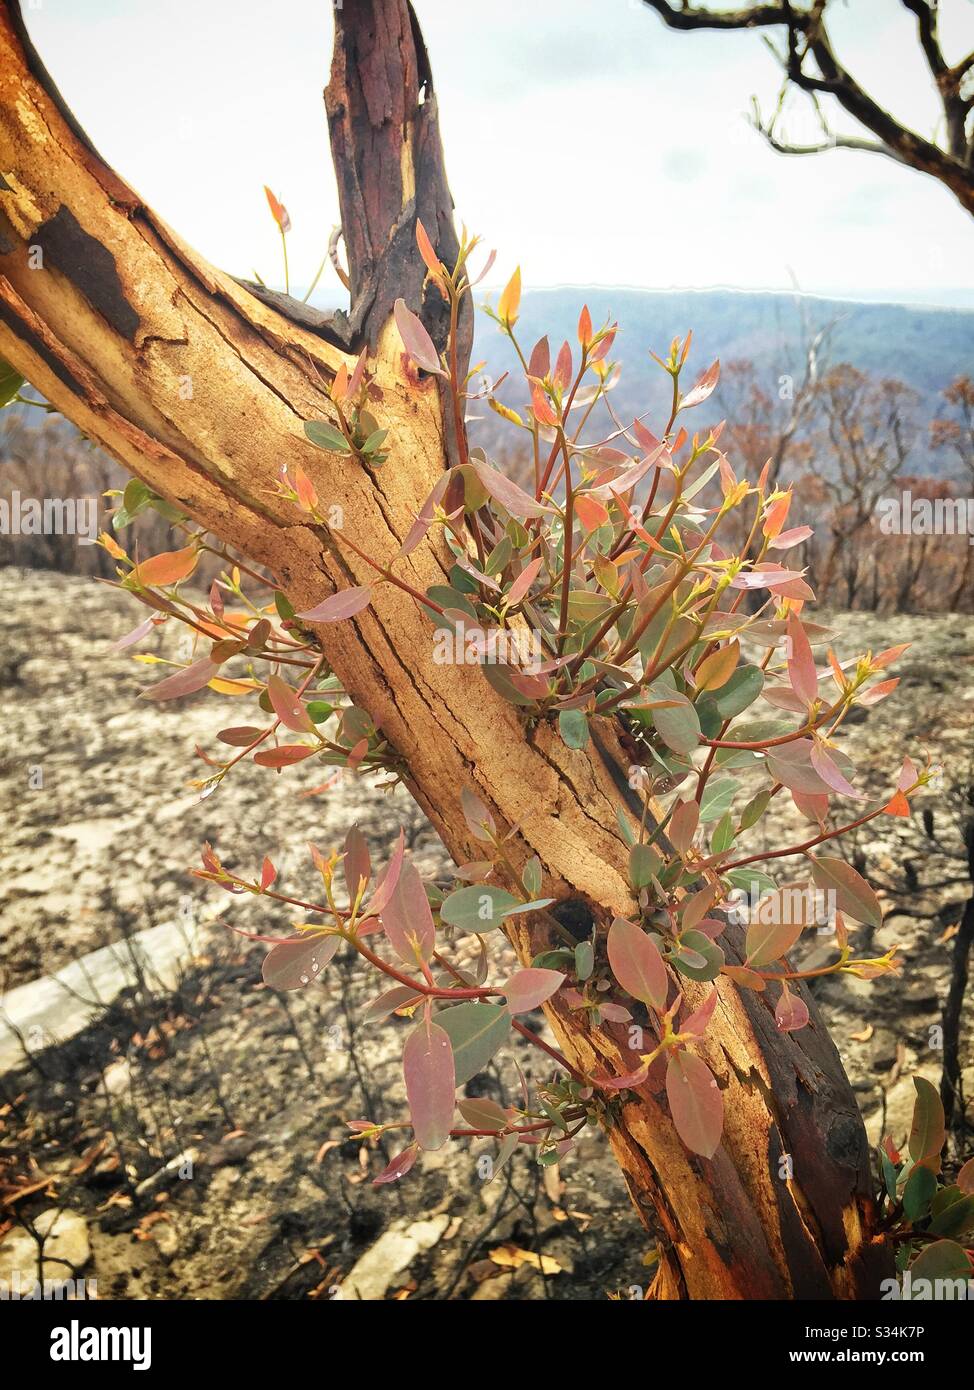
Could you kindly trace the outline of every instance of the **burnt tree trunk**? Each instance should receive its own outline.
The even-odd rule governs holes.
[[[336,47],[327,104],[354,293],[349,315],[324,316],[277,295],[258,295],[201,259],[99,158],[65,108],[25,35],[16,6],[0,5],[0,352],[85,433],[202,525],[274,573],[297,609],[308,608],[339,587],[369,581],[370,571],[340,543],[341,533],[377,557],[391,559],[451,452],[436,384],[407,385],[390,307],[398,293],[418,308],[424,271],[413,249],[417,209],[446,258],[456,246],[430,75],[416,21],[405,0],[359,0],[336,11]],[[720,977],[718,1008],[701,1052],[725,1092],[725,1138],[711,1161],[689,1154],[677,1136],[662,1095],[645,1086],[621,1106],[607,1133],[640,1216],[659,1239],[662,1259],[655,1295],[670,1298],[872,1298],[893,1267],[889,1251],[876,1234],[866,1135],[837,1053],[810,999],[812,1024],[798,1034],[778,1033],[769,1004]],[[458,861],[479,857],[460,810],[461,788],[475,789],[503,826],[520,826],[509,846],[518,868],[537,854],[554,893],[583,903],[601,926],[633,908],[616,808],[627,792],[625,759],[613,723],[604,719],[594,748],[572,752],[547,725],[526,733],[518,711],[493,691],[476,668],[434,664],[431,623],[422,608],[393,585],[382,585],[371,607],[350,622],[321,626],[319,645],[355,702],[367,708],[408,769],[408,786]],[[377,474],[314,448],[302,435],[302,421],[330,415],[323,384],[361,343],[368,344],[394,446],[389,463]],[[567,1056],[582,1070],[630,1071],[636,1063],[622,1026],[594,1028],[556,1003],[546,1013]],[[274,495],[280,462],[301,463],[325,503],[344,509],[338,545],[296,508]],[[429,541],[405,560],[403,575],[420,590],[443,580],[451,562],[444,546]],[[541,928],[513,928],[515,947],[525,961],[544,944]],[[740,959],[740,928],[729,927],[723,939],[730,961]],[[31,269],[31,247],[43,249],[43,269]],[[680,981],[691,1003],[706,988]],[[432,333],[444,328],[427,308]]]

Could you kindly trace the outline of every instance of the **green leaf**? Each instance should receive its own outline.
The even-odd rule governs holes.
[[[938,1157],[945,1141],[945,1118],[943,1106],[938,1091],[924,1076],[914,1076],[914,1084],[917,1094],[908,1144],[909,1152],[915,1163],[921,1164],[933,1157]]]
[[[974,1195],[966,1196],[958,1191],[957,1199],[951,1202],[946,1208],[935,1214],[928,1229],[931,1234],[950,1237],[968,1235],[974,1228]]]
[[[575,971],[578,981],[585,981],[590,977],[594,968],[594,949],[591,941],[583,941],[575,949]]]
[[[707,982],[715,979],[720,972],[725,960],[723,950],[703,932],[693,930],[682,933],[678,947],[670,957],[670,961],[683,976],[699,982]]]
[[[662,867],[663,860],[654,848],[646,844],[636,844],[631,847],[629,858],[629,872],[630,882],[636,890],[649,885],[653,877],[658,875]]]
[[[914,1223],[926,1215],[937,1189],[937,1183],[935,1175],[927,1167],[917,1166],[911,1172],[903,1193],[903,1202],[904,1212],[908,1220]]]
[[[753,797],[746,805],[741,813],[740,824],[740,831],[752,828],[760,819],[770,803],[771,797],[771,790],[766,788]]]
[[[334,707],[326,701],[310,701],[306,707],[308,715],[315,724],[319,724],[327,720],[334,711]]]
[[[526,892],[535,898],[540,893],[542,884],[542,870],[540,860],[536,855],[526,863],[522,872],[522,883]]]
[[[882,926],[882,911],[876,894],[861,875],[850,865],[840,858],[808,856],[812,865],[812,876],[816,886],[827,892],[834,892],[837,908],[857,921],[876,927]]]
[[[924,1248],[910,1266],[911,1281],[915,1286],[917,1281],[921,1279],[932,1281],[936,1279],[969,1279],[971,1275],[971,1267],[964,1250],[961,1246],[950,1240],[940,1240]],[[911,1296],[922,1297],[922,1292],[918,1290]]]
[[[461,1086],[485,1068],[493,1056],[508,1038],[512,1025],[512,1017],[503,1006],[474,1002],[467,1002],[442,1010],[435,1015],[436,1023],[447,1032],[452,1043],[457,1087]]]
[[[504,919],[513,909],[520,910],[523,906],[515,896],[503,889],[488,885],[474,884],[451,893],[444,901],[440,910],[443,921],[462,930],[481,934],[500,927]]]
[[[693,705],[685,700],[674,706],[652,709],[653,722],[660,737],[669,749],[677,753],[688,753],[697,747],[700,735],[700,725],[697,712]]]
[[[733,819],[729,812],[722,817],[713,831],[711,837],[710,847],[713,854],[719,854],[730,848],[735,838],[736,830]]]
[[[582,749],[587,745],[589,738],[589,728],[587,718],[582,710],[563,710],[559,713],[558,720],[559,730],[566,745],[573,749]]]
[[[388,429],[378,429],[369,434],[362,445],[362,452],[368,455],[374,454],[382,444],[389,433]]]
[[[343,434],[335,426],[323,421],[305,421],[304,426],[304,433],[309,440],[320,448],[333,452],[348,453],[350,448]]]
[[[14,398],[25,383],[25,379],[8,363],[0,358],[0,408],[7,406]]]
[[[764,675],[760,667],[753,665],[740,666],[725,685],[715,692],[708,692],[706,703],[712,703],[723,722],[740,714],[755,701],[763,688]]]
[[[730,778],[723,778],[715,782],[708,782],[700,802],[700,822],[704,823],[720,819],[730,808],[735,795],[739,788],[739,783]]]

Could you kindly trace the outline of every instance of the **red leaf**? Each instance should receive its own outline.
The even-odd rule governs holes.
[[[505,597],[506,603],[509,608],[514,606],[522,600],[528,593],[542,565],[542,557],[537,557],[526,566],[514,581]]]
[[[775,1009],[775,1020],[779,1031],[798,1031],[809,1023],[809,1010],[804,1001],[794,994],[785,985]]]
[[[884,809],[886,813],[894,816],[908,818],[911,813],[908,799],[902,791],[897,791]]]
[[[666,1076],[666,1091],[674,1124],[681,1139],[691,1151],[709,1159],[715,1153],[721,1139],[723,1120],[723,1105],[721,1093],[713,1076],[706,1064],[696,1056],[686,1051],[676,1051],[670,1054]]]
[[[591,342],[592,338],[592,322],[590,313],[587,305],[584,305],[580,313],[578,323],[577,334],[579,342],[583,348],[587,347]]]
[[[547,337],[542,337],[535,345],[531,353],[528,364],[528,375],[542,380],[550,373],[550,351]]]
[[[407,1038],[403,1055],[403,1071],[411,1118],[417,1142],[424,1150],[440,1149],[449,1137],[455,1105],[455,1068],[452,1045],[448,1033],[427,1015]]]
[[[418,1144],[413,1143],[394,1157],[384,1170],[373,1181],[373,1185],[379,1185],[393,1182],[405,1176],[414,1165],[420,1151]]]
[[[668,985],[666,970],[660,952],[654,941],[639,927],[618,916],[611,925],[607,940],[607,952],[612,973],[620,985],[632,996],[658,1009],[665,1007]]]
[[[291,230],[291,222],[287,210],[265,184],[264,190],[272,215],[283,234]]]
[[[580,494],[574,498],[574,507],[575,513],[585,532],[590,533],[598,529],[609,520],[609,512],[602,503],[591,497],[584,494]]]
[[[296,614],[301,619],[316,622],[331,622],[344,620],[354,616],[368,606],[372,599],[372,590],[370,586],[352,586],[330,596],[312,609]]]
[[[431,241],[421,220],[417,219],[415,232],[418,249],[424,262],[429,270],[438,280],[442,275],[440,262]]]
[[[682,1033],[690,1033],[696,1036],[703,1036],[705,1033],[718,1001],[718,994],[715,987],[704,1003],[691,1013],[681,1022],[679,1030]]]
[[[287,728],[294,732],[305,733],[313,732],[314,725],[296,692],[278,675],[272,673],[267,680],[267,694],[278,720]]]
[[[283,745],[276,748],[255,753],[253,761],[259,765],[275,768],[281,768],[293,765],[311,756],[317,750],[303,745]]]
[[[572,370],[572,356],[570,347],[566,340],[559,351],[552,380],[554,385],[564,392],[571,382]]]
[[[508,1011],[512,1014],[528,1012],[539,1006],[554,994],[566,978],[562,972],[540,968],[527,968],[515,972],[501,988],[506,997]]]
[[[277,871],[269,857],[265,856],[263,861],[261,875],[261,888],[265,890],[273,884],[277,877]]]

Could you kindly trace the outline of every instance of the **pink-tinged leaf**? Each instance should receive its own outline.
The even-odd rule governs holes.
[[[150,617],[110,646],[109,651],[115,653],[120,652],[135,644],[149,633],[158,620]]]
[[[176,583],[189,576],[197,565],[200,552],[197,546],[189,546],[177,551],[160,553],[145,560],[132,569],[126,579],[133,582],[137,581],[142,587],[167,586]]]
[[[882,910],[876,894],[863,877],[850,865],[841,859],[833,857],[816,857],[808,855],[812,865],[812,876],[816,886],[825,891],[834,893],[836,904],[840,911],[858,921],[879,928],[882,924]]]
[[[424,503],[404,540],[400,549],[398,558],[402,558],[412,552],[426,535],[434,521],[436,510],[443,498],[450,481],[450,473],[444,473],[437,481]]]
[[[596,1076],[592,1078],[599,1088],[603,1090],[616,1091],[637,1087],[647,1080],[649,1068],[645,1063],[633,1071],[621,1075],[608,1077]]]
[[[421,220],[417,219],[415,232],[418,249],[425,264],[432,274],[439,279],[443,275],[440,262],[431,241]]]
[[[680,410],[691,408],[705,401],[712,394],[718,383],[720,375],[720,364],[718,359],[702,375],[691,390],[680,400]]]
[[[353,825],[346,836],[343,854],[343,870],[350,903],[354,902],[359,893],[368,883],[371,870],[371,860],[367,841],[357,825]]]
[[[398,840],[388,863],[379,878],[368,907],[370,915],[380,915],[394,892],[403,866],[405,849],[404,833],[401,829]]]
[[[795,547],[810,538],[813,534],[812,528],[808,526],[801,526],[782,532],[771,542],[769,548],[776,550],[785,550]]]
[[[720,1143],[723,1124],[723,1105],[721,1093],[710,1070],[701,1059],[685,1050],[671,1052],[666,1073],[666,1093],[675,1126],[680,1137],[689,1150],[706,1158],[712,1158]]]
[[[774,889],[759,899],[752,912],[745,937],[746,965],[758,969],[781,957],[794,946],[805,927],[816,925],[818,905],[815,894],[807,888]]]
[[[531,402],[534,415],[539,424],[554,427],[559,423],[559,417],[548,401],[541,386],[531,384]]]
[[[353,586],[335,593],[310,610],[296,614],[301,619],[314,622],[331,622],[344,620],[353,617],[369,605],[372,599],[372,590],[370,586]]]
[[[458,1101],[458,1108],[467,1124],[475,1129],[486,1130],[496,1133],[507,1129],[511,1122],[512,1116],[497,1103],[487,1098],[477,1098]]]
[[[414,967],[420,960],[429,961],[435,947],[435,927],[429,902],[420,875],[410,859],[403,863],[396,885],[381,913],[381,918],[387,937],[402,961]]]
[[[373,1180],[373,1185],[380,1185],[394,1182],[405,1176],[413,1167],[420,1151],[418,1143],[413,1143],[394,1157],[384,1170]]]
[[[701,1038],[705,1033],[718,1001],[718,994],[715,987],[702,1005],[685,1017],[679,1026],[680,1033],[688,1033]]]
[[[262,977],[265,984],[274,989],[286,991],[299,989],[313,982],[335,954],[341,939],[337,934],[312,936],[308,935],[293,938],[273,947],[265,957],[262,966]]]
[[[606,507],[594,498],[583,493],[577,495],[574,500],[574,508],[575,514],[583,529],[587,534],[596,531],[609,520],[609,513]]]
[[[906,792],[914,786],[917,780],[918,775],[916,767],[912,759],[907,756],[905,756],[903,762],[897,783],[897,791]]]
[[[277,877],[277,871],[270,858],[266,855],[263,861],[260,881],[262,890],[265,890],[273,884]]]
[[[818,677],[812,650],[803,626],[795,613],[790,610],[787,625],[787,670],[790,683],[797,696],[809,704],[817,698],[818,690]]]
[[[740,988],[745,988],[760,992],[764,991],[766,987],[766,982],[760,974],[746,967],[740,966],[723,965],[721,972],[729,978]]]
[[[373,1022],[380,1022],[398,1010],[421,1002],[424,996],[406,986],[400,985],[384,992],[369,1003],[363,1013],[363,1020]]]
[[[619,984],[631,995],[658,1010],[665,1007],[668,985],[668,979],[662,957],[654,941],[639,927],[618,916],[611,925],[607,940],[607,952],[612,973]]]
[[[235,726],[226,728],[218,732],[217,737],[220,741],[230,746],[241,747],[246,747],[253,743],[264,730],[255,726]]]
[[[355,398],[362,384],[365,370],[367,352],[367,348],[363,348],[360,353],[348,383],[347,396],[351,399]]]
[[[819,742],[815,740],[812,747],[810,758],[811,764],[821,778],[833,790],[852,799],[863,800],[863,794],[857,792]]]
[[[278,720],[287,728],[298,733],[310,733],[314,731],[314,725],[296,692],[278,675],[272,673],[267,680],[267,694]]]
[[[799,1030],[807,1025],[810,1017],[808,1008],[804,1001],[785,987],[775,1009],[775,1020],[779,1031],[791,1032]]]
[[[223,615],[225,608],[223,597],[218,580],[214,579],[211,585],[209,593],[209,601],[211,610],[214,615],[218,617]]]
[[[764,568],[739,572],[730,582],[729,588],[746,590],[763,588],[778,589],[781,585],[793,580],[800,580],[802,576],[800,571]]]
[[[496,821],[483,801],[468,788],[464,787],[461,791],[461,806],[467,826],[476,839],[489,842],[496,834]]]
[[[667,835],[674,848],[682,855],[689,850],[698,826],[700,807],[696,800],[680,801],[673,811],[667,829]]]
[[[440,363],[436,348],[426,329],[420,320],[406,305],[404,299],[398,298],[394,305],[394,317],[406,352],[419,367],[428,372],[441,376],[447,376]]]
[[[528,375],[535,378],[542,379],[550,373],[550,350],[547,337],[542,337],[535,345],[531,353],[528,364]]]
[[[497,253],[496,249],[492,249],[489,254],[482,270],[471,283],[472,288],[483,281],[489,273],[495,261]]]
[[[168,677],[141,693],[141,697],[161,701],[177,698],[196,692],[204,688],[213,677],[218,674],[219,666],[207,657],[200,660]]]
[[[900,682],[900,678],[896,677],[878,683],[857,696],[857,704],[868,708],[877,704],[893,692]]]
[[[275,768],[281,768],[294,765],[313,755],[317,750],[313,747],[295,744],[296,745],[284,745],[268,750],[261,750],[254,754],[253,760],[257,765]]]
[[[559,351],[552,379],[554,385],[562,391],[566,390],[571,381],[572,373],[572,355],[570,347],[566,340]]]
[[[456,1084],[453,1050],[449,1035],[427,1015],[407,1038],[403,1054],[403,1072],[411,1119],[417,1143],[423,1150],[438,1150],[447,1141],[453,1120]]]
[[[501,988],[506,997],[508,1013],[515,1014],[527,1012],[538,1007],[553,995],[563,983],[566,977],[562,972],[540,968],[527,968],[515,972]]]
[[[805,793],[799,790],[790,789],[791,796],[798,811],[809,821],[822,825],[828,813],[829,807],[828,794]]]
[[[600,1002],[599,1008],[604,1020],[614,1023],[626,1024],[632,1021],[632,1013],[622,1005]]]
[[[772,543],[781,531],[791,506],[792,494],[789,492],[778,498],[769,505],[762,528],[763,535]]]
[[[497,501],[514,517],[521,520],[552,513],[554,509],[548,505],[537,502],[511,480],[487,463],[476,458],[471,458],[471,464],[487,493]]]
[[[611,349],[616,335],[617,325],[613,326],[596,345],[590,354],[589,360],[594,363],[602,360],[608,353]]]
[[[505,597],[506,604],[510,608],[515,606],[529,593],[530,589],[542,566],[542,557],[538,557],[527,564],[514,581]]]

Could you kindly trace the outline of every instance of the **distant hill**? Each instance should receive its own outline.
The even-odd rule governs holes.
[[[942,411],[940,392],[961,372],[974,373],[974,310],[825,299],[811,296],[723,289],[654,291],[640,289],[572,286],[524,291],[517,334],[526,353],[541,334],[548,334],[553,355],[564,338],[577,354],[576,324],[580,307],[586,301],[597,326],[607,318],[620,321],[617,355],[624,372],[612,399],[622,418],[651,409],[650,425],[666,408],[669,381],[649,357],[650,349],[664,356],[672,337],[694,331],[686,375],[688,384],[717,357],[725,364],[735,359],[751,359],[763,389],[776,397],[780,376],[802,374],[805,341],[821,328],[834,324],[827,358],[833,363],[848,362],[867,373],[901,379],[919,393],[915,424],[921,438],[929,421]],[[478,313],[474,360],[486,359],[486,370],[495,378],[506,370],[519,371],[517,362],[494,323]],[[718,388],[708,419],[729,409]],[[513,388],[500,395],[512,403],[524,395]],[[484,421],[484,432],[493,439],[494,429]]]

